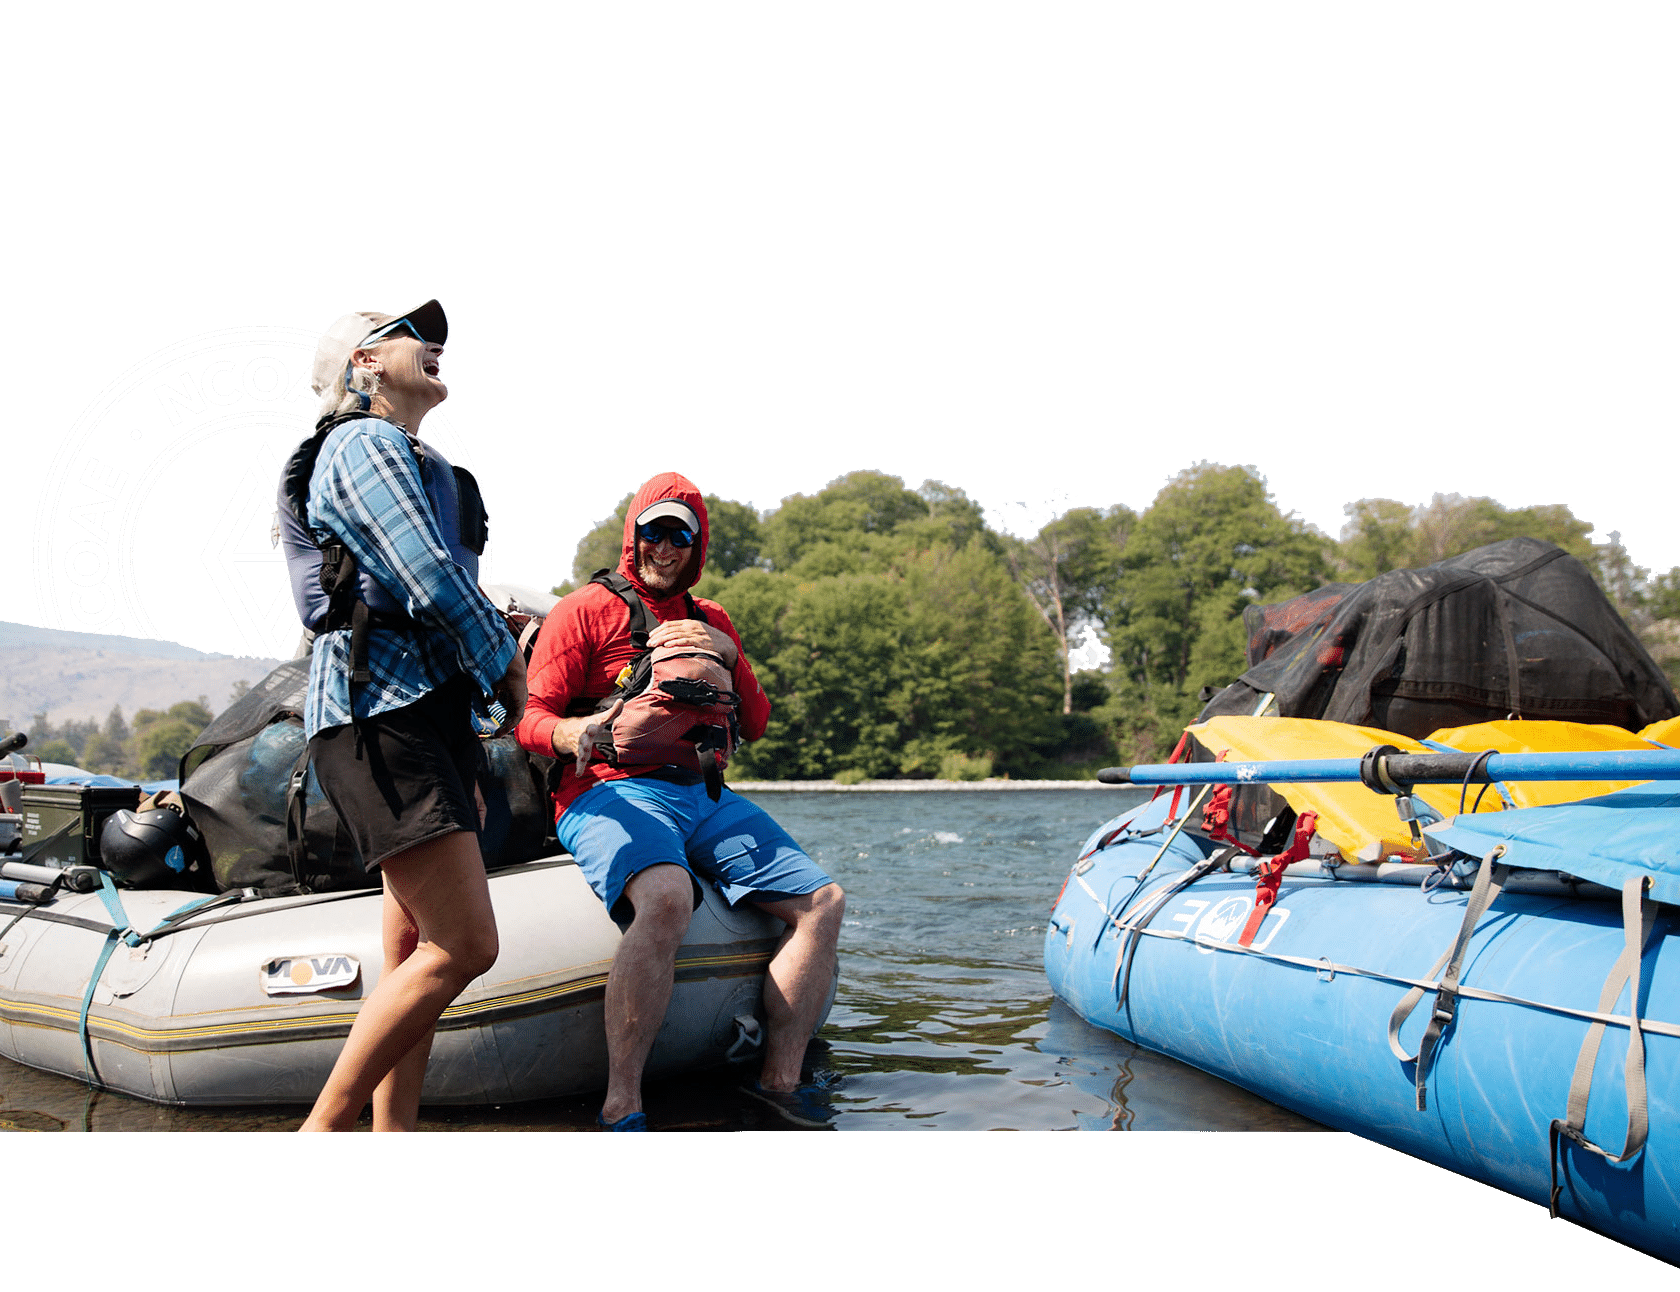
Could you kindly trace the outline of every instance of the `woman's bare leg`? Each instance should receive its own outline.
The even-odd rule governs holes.
[[[416,1128],[419,1104],[427,1061],[435,1031],[435,1026],[409,1051],[402,1057],[375,1089],[372,1098],[374,1131],[412,1131]],[[382,913],[383,978],[391,973],[412,954],[420,940],[418,923],[386,883]]]
[[[384,862],[382,869],[387,890],[413,919],[420,940],[412,952],[381,980],[360,1009],[344,1048],[302,1130],[334,1130],[351,1128],[375,1089],[427,1037],[444,1008],[477,976],[493,965],[498,952],[496,928],[477,837],[470,832],[456,832],[422,844]]]

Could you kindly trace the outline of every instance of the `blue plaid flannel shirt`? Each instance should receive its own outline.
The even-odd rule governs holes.
[[[352,716],[367,717],[413,704],[460,671],[473,677],[487,696],[502,677],[517,647],[498,614],[447,550],[422,484],[419,465],[406,432],[387,421],[362,418],[332,430],[322,447],[309,489],[308,522],[318,539],[339,535],[359,564],[420,623],[413,629],[370,628],[368,658],[371,681],[351,690],[348,628],[322,634],[315,643],[304,715],[307,735],[352,722]]]

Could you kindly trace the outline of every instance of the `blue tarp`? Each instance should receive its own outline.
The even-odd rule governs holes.
[[[72,785],[114,788],[121,788],[137,784],[135,780],[94,773],[72,765],[53,763],[42,764],[46,785]],[[144,794],[178,789],[178,780],[172,779],[137,783]]]
[[[1658,901],[1680,905],[1680,788],[1671,783],[1649,783],[1600,797],[1569,803],[1456,817],[1452,824],[1430,826],[1426,832],[1433,839],[1469,855],[1482,856],[1500,841],[1508,845],[1503,861],[1519,867],[1558,871],[1620,890],[1628,879],[1641,874],[1652,877],[1651,896]]]

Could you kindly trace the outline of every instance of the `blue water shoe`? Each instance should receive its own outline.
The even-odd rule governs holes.
[[[749,1086],[741,1087],[742,1091],[767,1105],[792,1124],[808,1128],[826,1128],[837,1115],[830,1102],[832,1088],[838,1081],[837,1074],[819,1071],[808,1081],[788,1092],[767,1090],[756,1080]]]

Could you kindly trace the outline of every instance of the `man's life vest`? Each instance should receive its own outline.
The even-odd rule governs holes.
[[[290,576],[294,601],[304,627],[315,633],[351,628],[352,683],[370,681],[367,662],[367,631],[370,627],[413,628],[416,623],[403,604],[360,567],[340,538],[318,543],[307,518],[310,482],[326,437],[339,426],[371,414],[351,413],[321,420],[314,434],[299,445],[282,470],[278,496],[278,534]],[[480,559],[488,537],[487,513],[475,478],[466,469],[453,466],[432,447],[411,439],[417,457],[424,491],[449,554],[476,585]]]
[[[605,711],[621,699],[625,705],[609,726],[611,743],[601,754],[611,766],[669,765],[700,773],[714,802],[721,796],[722,773],[739,741],[739,696],[733,690],[733,676],[716,652],[695,647],[648,648],[648,637],[656,624],[633,585],[620,573],[603,568],[590,578],[618,595],[629,608],[631,639],[639,654],[622,670],[612,693],[592,706],[594,712]],[[684,593],[689,616],[704,623],[707,618],[688,593]]]

